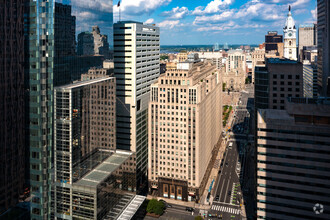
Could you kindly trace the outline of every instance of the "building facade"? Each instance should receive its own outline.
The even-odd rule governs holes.
[[[257,49],[259,48],[255,49],[251,54],[252,62],[252,83],[256,82],[255,81],[255,68],[257,64],[257,63],[264,62],[265,60],[265,49]]]
[[[2,1],[0,5],[0,79],[0,135],[0,215],[10,207],[14,206],[18,203],[19,197],[23,192],[25,181],[25,172],[28,171],[26,154],[27,155],[25,143],[25,110],[24,71],[24,5],[25,1],[21,0],[15,0],[11,1]]]
[[[315,46],[317,45],[317,24],[305,24],[299,26],[299,33],[298,31],[299,36],[298,41],[298,46],[299,60],[301,63],[304,59],[304,54],[303,49],[304,47]]]
[[[115,114],[116,110],[116,83],[114,77],[104,77],[102,78],[79,82],[55,88],[54,95],[54,118],[55,116],[54,125],[54,190],[54,217],[62,219],[66,216],[72,216],[74,211],[83,211],[81,210],[72,209],[72,192],[73,184],[82,178],[88,172],[96,166],[96,164],[102,162],[108,155],[109,150],[116,150],[116,118]]]
[[[257,219],[329,219],[330,217],[326,207],[330,205],[330,193],[329,180],[330,152],[329,148],[330,142],[330,111],[329,100],[321,99],[289,98],[286,102],[285,110],[262,109],[258,111],[257,120],[257,187]]]
[[[233,72],[245,72],[246,70],[246,57],[245,53],[241,50],[231,50],[229,51],[228,52],[228,56],[226,60],[226,73]]]
[[[117,86],[117,146],[122,149],[129,150],[136,152],[137,159],[136,164],[137,175],[139,186],[145,184],[146,187],[147,178],[146,180],[148,158],[148,108],[150,89],[150,85],[158,79],[160,70],[160,61],[159,28],[152,25],[145,25],[139,22],[123,21],[114,24],[114,73],[116,78]]]
[[[198,54],[200,59],[202,60],[200,61],[211,61],[212,63],[212,64],[216,65],[217,69],[219,70],[221,69],[223,64],[222,63],[223,56],[222,52],[199,52]]]
[[[53,80],[54,86],[64,85],[71,82],[71,76],[74,71],[74,68],[69,61],[74,59],[76,55],[76,46],[75,33],[76,17],[71,15],[72,10],[71,5],[67,5],[56,2],[55,1],[54,21],[54,67]]]
[[[291,10],[291,6],[289,6],[289,12],[287,16],[285,27],[283,28],[284,36],[284,58],[288,59],[297,60],[297,50],[296,33],[296,29],[294,20],[292,16]]]
[[[317,66],[313,63],[308,62],[304,62],[303,65],[303,84],[304,96],[302,97],[311,98],[316,98],[317,96]]]
[[[326,0],[317,0],[317,20],[318,28],[317,26],[318,59],[317,63],[318,69],[318,84],[319,90],[318,92],[320,96],[330,96],[330,39],[330,29],[329,25],[330,25],[329,19],[330,9],[330,2]]]
[[[284,109],[285,105],[285,101],[287,97],[303,97],[303,64],[293,60],[273,58],[267,58],[265,66],[257,66],[255,70],[256,77],[255,86],[255,97],[256,109],[262,108],[263,109]]]
[[[219,73],[215,66],[210,63],[200,62],[195,64],[190,63],[190,69],[180,68],[168,70],[165,74],[161,75],[157,82],[152,85],[149,106],[149,154],[148,152],[149,160],[148,172],[149,184],[149,193],[155,192],[158,196],[185,201],[199,200],[208,178],[206,174],[209,163],[211,163],[212,151],[219,140],[222,129],[222,84],[220,81]]]
[[[93,67],[88,70],[88,73],[82,74],[81,75],[81,81],[84,81],[93,79],[100,78],[112,75],[114,69],[112,68],[113,69],[103,68],[99,68]]]
[[[54,0],[48,0],[38,1],[30,0],[27,3],[26,20],[25,26],[26,32],[26,53],[27,57],[26,74],[26,83],[28,87],[28,98],[29,102],[28,109],[27,129],[29,139],[27,144],[29,149],[30,161],[31,208],[31,219],[50,219],[51,203],[52,170],[53,166],[52,160],[53,154],[53,77],[54,55]]]
[[[283,43],[283,35],[278,35],[278,32],[276,31],[269,31],[267,35],[265,35],[265,52],[267,53],[271,51],[276,51],[276,52],[280,50],[279,45],[279,44]]]
[[[75,38],[76,30],[76,17],[71,15],[72,11],[71,5],[67,5],[56,2],[55,3],[54,21],[54,25],[55,55],[55,59],[61,57],[68,56],[72,56],[76,55],[76,42]]]

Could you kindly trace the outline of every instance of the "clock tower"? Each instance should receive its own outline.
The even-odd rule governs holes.
[[[296,35],[296,29],[294,20],[291,13],[291,6],[289,6],[289,13],[288,13],[285,26],[283,30],[284,34],[284,58],[295,60],[297,60],[297,54]]]

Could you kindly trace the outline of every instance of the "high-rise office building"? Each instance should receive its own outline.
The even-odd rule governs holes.
[[[318,59],[317,63],[318,69],[318,79],[319,95],[324,96],[330,96],[330,23],[329,19],[330,11],[330,2],[327,0],[317,0],[317,33],[318,55]]]
[[[283,49],[278,47],[283,46],[283,35],[278,35],[278,32],[276,31],[269,31],[267,35],[265,37],[265,52],[267,53],[271,51],[279,51]]]
[[[102,162],[108,155],[108,150],[115,150],[115,139],[116,133],[115,128],[116,121],[115,110],[116,106],[115,81],[115,77],[104,77],[96,79],[65,85],[54,89],[54,118],[54,180],[54,216],[58,218],[63,218],[63,215],[72,216],[74,211],[80,210],[71,209],[72,205],[80,205],[77,203],[73,202],[72,194],[64,192],[71,192],[72,184],[78,181],[88,172],[95,167],[97,162]],[[106,151],[99,151],[101,149]]]
[[[24,4],[25,0],[13,0],[11,1],[2,1],[0,4],[0,122],[0,210],[0,214],[18,203],[19,195],[23,193],[23,189],[25,181],[26,163],[25,128],[25,114],[24,67]]]
[[[288,97],[303,97],[303,64],[293,60],[274,58],[267,58],[265,66],[256,66],[255,73],[255,99],[256,109],[284,109],[285,105],[285,99]]]
[[[116,136],[116,86],[115,77],[105,77],[79,82],[58,87],[55,88],[54,97],[55,102],[54,107],[54,147],[54,210],[53,214],[55,219],[79,218],[88,219],[117,219],[122,212],[132,201],[135,197],[136,186],[135,159],[134,153],[127,151],[116,150],[115,140]]]
[[[201,62],[195,63],[187,62],[182,64],[178,63],[177,68],[168,70],[151,86],[151,90],[149,108],[149,130],[149,164],[148,168],[149,192],[156,191],[156,195],[163,197],[180,200],[187,201],[199,200],[208,180],[207,169],[211,160],[213,151],[218,142],[222,129],[222,85],[218,71],[215,66],[207,62]]]
[[[25,27],[26,31],[26,40],[27,44],[26,53],[27,57],[26,74],[28,89],[29,102],[28,109],[27,129],[29,133],[28,145],[30,152],[30,174],[31,196],[31,219],[50,219],[52,174],[53,136],[53,75],[54,53],[54,0],[45,0],[41,1],[29,0],[28,3]]]
[[[77,54],[81,56],[84,55],[94,55],[94,38],[92,33],[88,32],[80,32],[82,33],[78,34],[78,39]]]
[[[305,24],[299,26],[299,30],[298,35],[299,35],[298,42],[298,46],[299,60],[301,63],[304,59],[304,54],[303,49],[304,47],[315,46],[317,45],[317,25],[315,24]]]
[[[329,182],[330,170],[329,171],[330,163],[330,100],[323,99],[287,98],[285,110],[263,109],[259,110],[257,117],[258,122],[257,127],[257,219],[330,219],[330,215],[328,209],[330,202],[330,186]]]
[[[148,153],[148,105],[149,101],[150,85],[157,80],[160,70],[160,61],[159,28],[153,25],[144,25],[143,23],[130,21],[123,21],[114,24],[114,73],[116,78],[117,86],[117,148],[129,150],[136,152],[136,164],[137,176],[140,182],[137,184],[146,183],[147,179],[142,179],[147,175]]]
[[[60,57],[69,56],[73,56],[77,53],[75,52],[76,48],[76,43],[75,39],[76,27],[76,17],[71,15],[72,9],[71,10],[71,5],[67,5],[56,2],[55,1],[54,23],[54,41],[55,59]]]
[[[55,1],[54,21],[54,73],[53,75],[54,79],[53,81],[55,86],[63,85],[71,82],[71,75],[75,72],[75,68],[71,65],[70,66],[70,61],[73,60],[76,55],[76,40],[75,42],[76,17],[71,15],[71,5],[67,5],[56,2]]]
[[[285,27],[283,28],[284,36],[284,58],[295,60],[297,60],[297,54],[296,35],[296,31],[295,22],[292,16],[291,10],[291,6],[289,6],[289,12],[287,16]]]

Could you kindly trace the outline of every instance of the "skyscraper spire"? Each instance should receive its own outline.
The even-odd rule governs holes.
[[[289,12],[291,12],[291,5],[289,5]]]

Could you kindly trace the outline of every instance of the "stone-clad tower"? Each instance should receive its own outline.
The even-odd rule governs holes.
[[[284,57],[288,59],[297,60],[297,54],[296,35],[296,29],[294,20],[291,13],[291,6],[289,6],[289,13],[288,13],[285,26],[283,30],[284,34]]]

